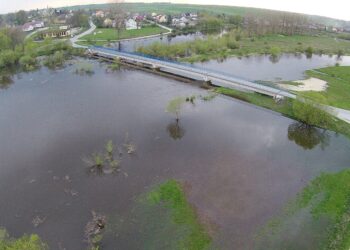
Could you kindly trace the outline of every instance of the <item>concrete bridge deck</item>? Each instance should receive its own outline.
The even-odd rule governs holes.
[[[114,58],[118,58],[130,63],[142,65],[156,69],[163,70],[169,70],[179,75],[191,76],[199,78],[205,81],[215,83],[214,85],[231,88],[236,88],[259,93],[278,98],[288,97],[289,98],[296,98],[296,95],[284,90],[245,80],[226,73],[198,67],[190,64],[175,62],[135,53],[125,52],[119,51],[115,49],[97,46],[89,46],[89,52],[95,55],[112,59]]]
[[[222,72],[199,67],[189,64],[166,60],[146,55],[142,55],[137,53],[124,52],[111,48],[95,46],[88,47],[89,52],[98,56],[113,59],[118,58],[128,63],[134,64],[139,66],[157,69],[163,72],[167,72],[166,70],[170,71],[170,73],[187,77],[191,76],[199,78],[205,81],[214,83],[217,86],[256,92],[276,98],[283,98],[285,97],[295,99],[296,95],[285,90],[272,86],[268,86],[250,81]],[[324,105],[325,109],[334,116],[346,122],[350,123],[350,111],[337,108],[330,106]]]

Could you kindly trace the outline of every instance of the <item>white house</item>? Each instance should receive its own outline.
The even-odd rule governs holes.
[[[98,17],[102,18],[106,16],[105,15],[104,11],[100,10],[98,10],[97,12],[96,10],[95,16]]]
[[[103,23],[103,26],[106,27],[113,27],[113,20],[109,19],[111,18],[106,18]]]
[[[27,32],[33,31],[34,29],[34,25],[33,27],[32,23],[25,23],[22,27],[22,31]]]
[[[134,20],[130,18],[131,19],[125,20],[125,26],[126,30],[129,30],[140,29],[140,27],[138,27],[137,22]]]
[[[44,26],[44,22],[42,21],[33,21],[32,23],[35,29],[36,28],[43,28]]]
[[[168,17],[165,15],[159,15],[157,19],[159,23],[166,23],[168,21]]]
[[[26,23],[22,26],[22,30],[25,32],[29,32],[35,30],[33,29],[42,28],[44,27],[44,22],[42,21],[33,21],[31,22]]]

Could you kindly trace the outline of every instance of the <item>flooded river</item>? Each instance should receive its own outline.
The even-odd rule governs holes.
[[[229,58],[221,62],[214,60],[203,63],[197,63],[196,65],[207,68],[221,71],[253,81],[268,81],[291,80],[297,80],[306,78],[304,72],[307,70],[315,69],[329,66],[333,66],[337,63],[340,65],[346,66],[350,65],[350,56],[341,56],[343,57],[324,55],[312,55],[312,57],[308,57],[304,54],[283,54],[279,57],[274,59],[269,55],[264,55],[244,57],[240,58],[236,57]]]
[[[135,198],[157,183],[173,178],[186,184],[188,198],[199,214],[215,226],[214,245],[222,249],[253,249],[256,232],[274,216],[313,178],[323,171],[336,171],[349,167],[350,141],[341,135],[315,129],[309,131],[319,139],[311,142],[300,136],[296,122],[271,111],[219,95],[211,101],[196,100],[194,105],[186,105],[180,114],[179,124],[176,124],[174,115],[164,112],[170,99],[180,96],[207,95],[206,91],[197,86],[126,68],[113,73],[106,73],[106,65],[92,61],[95,73],[91,76],[74,74],[74,65],[54,72],[44,68],[32,73],[23,73],[15,76],[12,84],[0,91],[0,226],[6,227],[11,235],[18,237],[25,233],[36,233],[53,249],[86,249],[87,244],[84,240],[84,227],[91,218],[91,210],[110,216],[126,216],[132,209]],[[122,148],[126,136],[136,145],[135,155],[123,154],[120,163],[121,173],[108,175],[96,175],[88,172],[84,158],[94,152],[102,152],[108,139]],[[135,249],[135,240],[131,234],[128,240],[115,238],[113,242],[105,242],[102,249]],[[180,135],[171,133],[173,124],[181,129]],[[257,63],[254,59],[241,59],[247,62],[248,68]],[[35,224],[35,218],[41,218],[40,226]]]

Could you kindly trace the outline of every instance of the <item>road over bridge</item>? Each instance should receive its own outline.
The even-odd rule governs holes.
[[[111,48],[96,46],[89,47],[89,52],[95,55],[111,59],[118,58],[128,63],[135,64],[164,71],[167,70],[178,75],[188,77],[189,75],[207,82],[211,82],[218,86],[233,88],[238,88],[244,90],[251,91],[267,95],[276,98],[282,98],[286,97],[291,98],[296,98],[296,95],[284,90],[245,80],[226,73],[203,68],[189,64],[176,62],[139,54],[137,53],[124,52]]]
[[[287,91],[274,86],[269,86],[247,80],[222,72],[209,69],[203,68],[189,64],[166,60],[146,55],[135,53],[119,51],[115,49],[97,46],[92,46],[88,48],[90,53],[100,57],[111,59],[118,58],[127,63],[143,67],[152,68],[164,72],[169,72],[175,75],[202,79],[203,81],[210,82],[217,86],[250,91],[270,96],[276,99],[287,98],[297,99],[296,95]],[[334,107],[325,105],[321,105],[330,113],[336,117],[346,122],[350,123],[350,111],[341,109]]]

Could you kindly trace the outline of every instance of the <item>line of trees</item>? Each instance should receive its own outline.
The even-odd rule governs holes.
[[[309,18],[305,15],[293,13],[283,12],[266,11],[266,14],[256,15],[250,13],[244,16],[244,28],[246,29],[249,36],[257,35],[274,34],[280,34],[289,35],[302,34],[310,31],[310,22]]]

